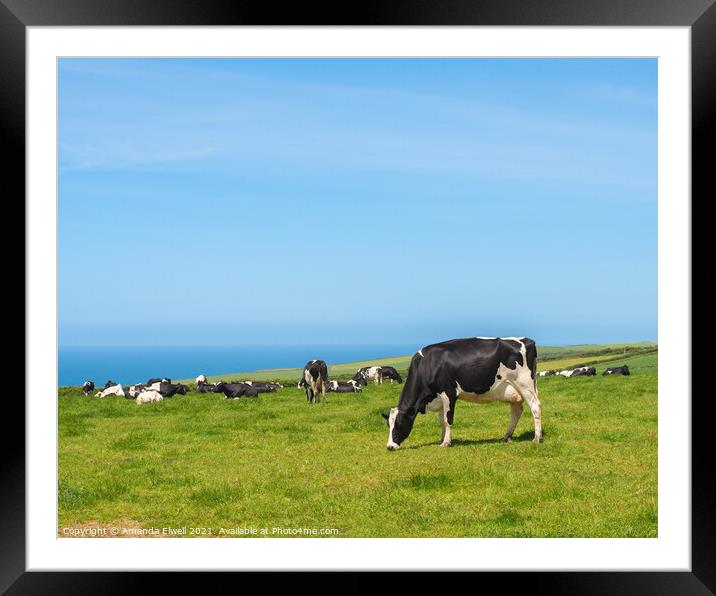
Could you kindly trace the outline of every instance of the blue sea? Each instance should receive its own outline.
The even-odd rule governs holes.
[[[329,365],[371,359],[412,354],[422,346],[412,345],[308,346],[224,346],[205,347],[167,346],[147,347],[115,346],[99,347],[60,346],[58,352],[58,382],[59,386],[80,385],[86,380],[93,380],[98,386],[110,380],[125,384],[143,382],[152,377],[168,377],[174,379],[193,378],[199,374],[214,375],[229,373],[257,371],[261,369],[303,367],[307,361],[315,358],[325,360]]]

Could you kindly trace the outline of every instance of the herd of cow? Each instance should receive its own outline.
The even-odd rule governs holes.
[[[389,426],[387,449],[397,450],[409,435],[418,413],[436,412],[442,429],[441,446],[449,446],[456,402],[458,399],[474,403],[505,402],[510,404],[511,416],[503,441],[510,441],[526,403],[532,413],[535,431],[533,441],[539,443],[542,437],[541,408],[536,382],[536,376],[560,375],[566,377],[596,375],[596,368],[584,366],[562,371],[551,370],[537,373],[537,352],[534,340],[526,337],[495,338],[478,337],[445,341],[421,348],[413,355],[397,406],[383,414]],[[304,367],[298,387],[304,387],[308,404],[319,402],[326,392],[355,393],[370,382],[382,384],[384,380],[404,382],[394,367],[386,366],[361,367],[350,381],[329,380],[327,364],[322,360],[311,360]],[[177,394],[185,394],[190,390],[186,385],[172,384],[169,378],[151,378],[146,383],[125,387],[109,380],[96,396],[118,395],[133,399],[139,404],[159,401]],[[261,393],[276,391],[283,387],[278,383],[263,383],[250,381],[209,383],[203,374],[196,378],[197,392],[223,393],[226,398],[254,397]],[[630,375],[627,365],[606,369],[603,375]],[[84,395],[90,394],[95,388],[93,381],[86,381],[83,387]]]
[[[324,361],[312,360],[304,368],[304,373],[297,386],[306,388],[308,402],[320,401],[319,394],[323,395],[327,392],[345,393],[350,392],[360,392],[362,387],[370,381],[380,384],[386,379],[402,383],[402,379],[394,367],[361,367],[350,381],[329,381],[327,377],[327,366]],[[146,383],[124,386],[111,380],[106,381],[103,389],[95,394],[96,397],[118,396],[133,399],[139,404],[157,402],[177,394],[184,395],[191,391],[190,387],[181,383],[173,384],[170,378],[150,378]],[[279,383],[272,382],[238,381],[209,383],[205,375],[201,374],[195,380],[197,393],[223,393],[227,399],[237,399],[243,397],[255,397],[262,393],[274,392],[284,386]],[[89,380],[84,382],[82,389],[84,395],[88,395],[96,389],[93,381]],[[316,381],[307,382],[306,371],[316,371]]]

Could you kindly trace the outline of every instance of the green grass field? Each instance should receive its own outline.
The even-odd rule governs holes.
[[[211,528],[214,537],[224,528],[267,528],[271,537],[275,528],[332,528],[339,537],[651,537],[657,536],[657,354],[652,352],[600,363],[597,377],[540,377],[538,387],[543,407],[544,443],[533,445],[533,420],[525,411],[511,444],[499,442],[509,421],[508,405],[457,403],[451,448],[439,447],[440,430],[435,413],[418,417],[412,434],[398,452],[386,451],[387,426],[380,414],[398,402],[401,385],[368,386],[361,394],[327,394],[325,402],[308,407],[303,391],[293,386],[253,399],[225,400],[222,395],[193,393],[142,406],[122,398],[81,397],[78,388],[62,388],[59,393],[59,536],[64,528]],[[601,377],[604,366],[627,363],[633,371],[630,377]],[[539,368],[551,368],[588,352],[563,351],[562,358]],[[284,373],[268,371],[268,378],[282,378]],[[359,364],[345,365],[352,374]]]

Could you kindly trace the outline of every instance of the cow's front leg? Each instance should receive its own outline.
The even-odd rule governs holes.
[[[447,447],[451,445],[451,427],[453,416],[454,401],[449,398],[446,393],[441,393],[440,397],[442,401],[442,408],[438,412],[439,419],[442,427],[441,447]]]

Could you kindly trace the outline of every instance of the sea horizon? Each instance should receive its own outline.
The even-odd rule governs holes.
[[[337,364],[410,355],[427,344],[423,342],[393,344],[331,344],[195,345],[58,345],[58,386],[78,386],[88,379],[103,385],[108,379],[125,385],[143,382],[152,377],[167,377],[173,379],[189,379],[201,374],[209,376],[237,373],[247,373],[275,369],[302,368],[307,361],[315,358],[325,360],[329,366]],[[550,342],[549,347],[595,345],[590,342],[576,343]]]
[[[98,384],[104,384],[108,379],[125,385],[143,382],[152,377],[168,377],[174,379],[185,379],[204,374],[208,376],[242,372],[254,372],[269,369],[302,368],[307,361],[315,358],[324,360],[330,365],[363,360],[406,355],[416,351],[423,344],[325,344],[305,345],[171,345],[136,346],[68,345],[58,346],[58,386],[79,386],[86,380],[91,380]]]

